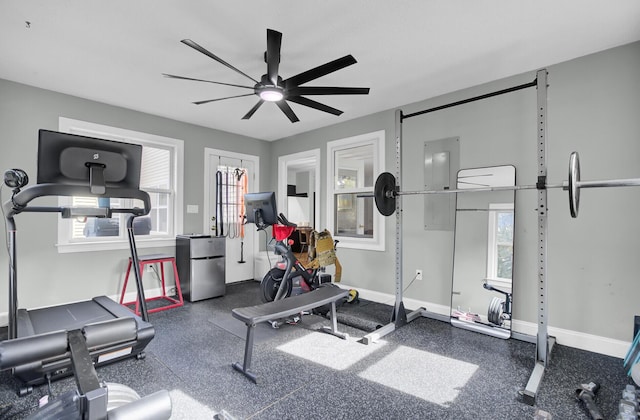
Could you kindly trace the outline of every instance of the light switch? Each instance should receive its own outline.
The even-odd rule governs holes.
[[[199,212],[199,208],[198,205],[187,205],[187,213],[197,213]]]

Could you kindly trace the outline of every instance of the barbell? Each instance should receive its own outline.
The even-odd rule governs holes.
[[[548,184],[543,180],[534,185],[493,186],[459,189],[428,190],[416,191],[399,191],[395,176],[388,172],[381,173],[376,180],[373,197],[378,211],[385,216],[391,216],[396,210],[396,197],[406,195],[441,194],[504,191],[555,189],[560,188],[568,192],[570,214],[574,219],[578,216],[580,196],[580,189],[585,188],[602,188],[632,186],[640,186],[640,178],[585,181],[580,181],[580,167],[579,156],[577,152],[571,152],[569,163],[568,180],[557,184]],[[363,198],[366,195],[358,195]]]

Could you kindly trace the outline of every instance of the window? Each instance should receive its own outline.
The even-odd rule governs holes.
[[[334,141],[327,143],[328,173],[327,225],[335,238],[339,240],[342,247],[376,250],[384,251],[384,219],[375,208],[373,197],[362,198],[357,195],[368,194],[373,195],[375,181],[384,164],[384,131],[381,131]]]
[[[60,118],[60,131],[94,137],[143,145],[140,188],[150,194],[151,210],[148,216],[135,218],[134,226],[137,247],[167,246],[167,242],[173,242],[176,234],[182,231],[182,188],[183,142],[179,140],[64,118]],[[75,252],[127,248],[126,223],[128,215],[120,214],[108,219],[95,218],[75,219],[58,219],[58,252]],[[61,197],[58,202],[61,206],[108,207],[120,207],[143,206],[128,199],[94,197]]]
[[[489,205],[488,240],[487,278],[491,280],[497,280],[511,284],[512,276],[513,250],[514,212],[512,203],[504,203],[496,204],[494,203]]]

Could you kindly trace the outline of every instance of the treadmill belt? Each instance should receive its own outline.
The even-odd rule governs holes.
[[[97,303],[93,301],[85,301],[74,303],[33,310],[29,310],[28,314],[34,329],[35,334],[39,334],[64,329],[68,330],[81,329],[86,325],[91,323],[113,319],[115,316]]]

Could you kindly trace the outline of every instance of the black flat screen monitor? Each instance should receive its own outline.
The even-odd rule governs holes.
[[[105,187],[116,188],[139,189],[142,152],[142,146],[138,145],[71,134],[40,129],[39,134],[37,169],[37,184],[43,184],[47,183],[90,186],[92,194],[105,194]]]
[[[246,223],[262,224],[267,225],[273,225],[277,223],[277,212],[275,192],[260,192],[245,194]]]

